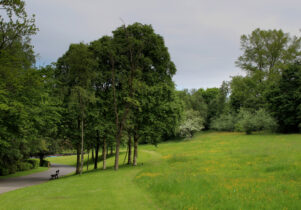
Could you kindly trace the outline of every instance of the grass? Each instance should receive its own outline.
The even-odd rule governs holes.
[[[99,170],[86,171],[82,176],[71,176],[42,184],[21,189],[0,195],[0,209],[147,209],[278,209],[301,209],[301,134],[290,135],[262,134],[246,135],[239,133],[202,133],[189,140],[170,142],[161,144],[157,147],[145,145],[139,147],[139,158],[140,166],[134,167],[121,165],[119,172],[112,171],[113,157],[108,160],[109,169],[105,171]],[[54,157],[52,161],[74,165],[75,157]],[[120,161],[122,164],[125,153],[122,153]]]
[[[16,173],[4,176],[0,176],[0,179],[9,178],[23,176],[29,175],[35,173],[46,171],[48,170],[48,167],[40,167],[30,170],[16,172]]]

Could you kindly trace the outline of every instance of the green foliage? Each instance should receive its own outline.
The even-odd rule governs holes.
[[[33,47],[30,43],[32,35],[35,35],[38,29],[35,25],[35,19],[34,15],[29,18],[25,10],[25,2],[21,0],[1,0],[0,3],[1,10],[6,12],[4,16],[0,15],[0,61],[2,67],[5,66],[6,70],[13,71],[17,70],[19,68],[28,68],[31,66],[35,59],[33,51]],[[0,68],[0,71],[4,69]]]
[[[39,160],[34,159],[30,159],[28,160],[23,160],[14,162],[10,165],[6,166],[2,168],[0,168],[0,174],[1,176],[5,176],[11,174],[21,171],[24,171],[37,168],[39,167]]]
[[[300,126],[301,124],[301,63],[297,63],[290,66],[284,70],[279,81],[272,83],[266,91],[266,97],[268,102],[268,106],[271,111],[273,115],[277,120],[279,124],[278,130],[282,132],[301,132]]]
[[[241,48],[243,51],[243,55],[239,57],[236,63],[239,67],[246,71],[250,75],[256,74],[258,71],[263,73],[263,77],[267,78],[272,74],[281,72],[284,66],[295,63],[301,54],[301,38],[295,36],[291,37],[289,33],[285,33],[281,30],[262,30],[258,28],[253,31],[250,35],[241,35]]]
[[[26,161],[32,165],[32,167],[30,168],[35,169],[33,168],[38,168],[39,166],[39,160],[35,159],[30,159]]]
[[[31,155],[49,152],[53,145],[57,130],[57,126],[60,116],[57,107],[57,103],[53,93],[53,79],[47,67],[41,70],[34,69],[33,66],[35,59],[33,48],[30,42],[32,35],[36,34],[37,28],[36,29],[34,16],[30,17],[26,14],[24,1],[18,0],[1,0],[0,5],[2,11],[5,11],[5,15],[0,17],[0,95],[0,168],[7,168],[9,173],[14,173],[17,169],[17,164],[21,162],[20,168],[28,168],[28,164],[22,163]],[[52,141],[48,140],[51,136]]]
[[[300,75],[299,77],[300,68],[298,67],[301,53],[301,38],[296,36],[291,36],[281,30],[264,30],[256,29],[249,35],[243,35],[241,38],[241,48],[243,51],[243,55],[239,57],[235,64],[247,72],[247,76],[235,76],[230,83],[231,90],[230,103],[232,111],[237,112],[242,109],[246,109],[253,113],[260,109],[265,109],[275,117],[279,126],[277,131],[286,132],[298,132],[300,121],[299,107],[300,101]],[[260,120],[253,119],[252,113],[241,113],[242,120],[238,126],[239,130],[248,130],[248,132],[259,129],[255,122]]]
[[[16,170],[21,171],[25,171],[33,168],[32,164],[28,162],[21,162],[17,164],[18,169]]]
[[[236,125],[235,123],[236,130],[246,132],[246,134],[250,134],[255,131],[263,131],[261,130],[273,131],[277,128],[277,124],[274,118],[272,118],[270,114],[265,111],[264,109],[260,109],[254,113],[250,111],[243,109],[241,109],[238,114],[237,121]]]
[[[264,97],[263,92],[265,88],[265,84],[258,81],[261,79],[261,75],[257,74],[255,74],[251,76],[242,77],[244,76],[237,76],[233,77],[231,82],[230,83],[231,90],[230,101],[231,108],[236,112],[238,112],[240,108],[245,108],[249,109],[256,110],[260,108],[263,108],[265,100]]]
[[[227,82],[223,82],[220,88],[208,88],[205,90],[201,88],[197,90],[193,89],[194,90],[188,91],[187,89],[182,91],[178,91],[178,95],[182,101],[185,110],[190,110],[190,109],[194,110],[198,112],[200,118],[204,119],[204,129],[208,130],[210,126],[212,120],[216,118],[224,112],[228,107],[228,101],[229,85]]]
[[[235,130],[235,126],[237,119],[237,118],[236,114],[230,113],[226,113],[222,114],[218,117],[212,120],[210,128],[214,130],[221,131],[233,131]]]

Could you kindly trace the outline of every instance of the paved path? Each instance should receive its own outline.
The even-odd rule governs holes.
[[[50,175],[55,173],[56,170],[59,170],[59,177],[62,176],[69,174],[75,171],[75,167],[71,166],[56,164],[52,164],[51,168],[49,170],[42,172],[32,174],[24,176],[18,177],[8,178],[4,179],[0,179],[0,194],[3,193],[28,186],[40,184],[49,180],[51,176]]]

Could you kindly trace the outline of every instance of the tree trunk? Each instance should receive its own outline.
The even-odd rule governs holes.
[[[131,164],[132,160],[131,162],[132,148],[131,136],[129,134],[128,145],[128,164],[127,162],[128,165]]]
[[[88,156],[87,165],[87,170],[88,172],[89,164],[89,154],[90,150],[86,151],[88,152]]]
[[[120,121],[119,119],[117,103],[116,89],[115,80],[115,61],[112,55],[110,55],[111,68],[112,78],[113,96],[114,102],[115,122],[117,130],[116,131],[116,141],[115,160],[114,169],[117,170],[118,170],[119,166],[119,152],[122,133],[127,116],[129,112],[129,106],[131,106],[127,103],[125,107],[125,111],[122,116]],[[132,96],[132,80],[133,72],[131,72],[130,87],[130,96]]]
[[[44,154],[42,153],[39,154],[40,164],[39,162],[41,168],[43,166],[44,158]]]
[[[92,162],[94,162],[94,149],[92,149]]]
[[[83,168],[84,152],[84,125],[83,118],[83,114],[82,112],[81,127],[81,161],[80,174],[82,174]]]
[[[134,153],[133,162],[133,166],[136,166],[137,164],[138,149],[138,136],[136,135],[134,135]]]
[[[112,157],[113,153],[113,146],[111,144],[110,149],[110,154]]]
[[[80,172],[80,144],[78,144],[77,147],[77,157],[76,170],[76,174],[79,174]]]
[[[115,160],[114,169],[115,171],[118,170],[119,166],[119,154],[120,144],[121,138],[121,134],[119,134],[116,139],[116,143],[115,156]]]
[[[106,148],[107,148],[106,144],[106,140],[107,139],[103,138],[103,146],[102,150],[103,162],[103,170],[107,169],[106,168],[106,152],[107,154]]]
[[[100,139],[99,135],[99,131],[97,129],[97,142],[95,150],[95,156],[94,165],[94,169],[97,169],[98,159],[99,145],[100,147],[99,143]]]

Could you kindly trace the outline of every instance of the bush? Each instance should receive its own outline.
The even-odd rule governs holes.
[[[20,162],[20,164],[19,162],[17,166],[18,170],[19,171],[23,171],[32,169],[32,164],[31,164],[28,162]]]
[[[32,169],[40,167],[39,166],[39,160],[35,159],[30,159],[26,161],[32,165]]]
[[[0,168],[0,174],[1,176],[5,176],[9,174],[10,174],[9,171],[9,169],[5,168]]]
[[[254,113],[244,109],[241,109],[238,115],[238,120],[235,126],[236,130],[246,132],[246,134],[250,134],[255,131],[259,131],[266,130],[273,131],[277,128],[277,124],[274,118],[272,118],[270,114],[265,111],[264,109],[260,109]]]
[[[18,170],[17,165],[12,165],[7,169],[9,170],[9,174],[12,174],[17,172]]]
[[[235,114],[229,113],[228,113],[220,115],[218,118],[213,119],[210,126],[211,129],[221,131],[234,131],[237,118]]]
[[[184,137],[191,137],[193,136],[195,132],[202,130],[204,127],[204,122],[203,118],[201,118],[199,113],[198,111],[190,110],[186,110],[184,114],[183,120],[179,127],[179,131],[181,136]]]

